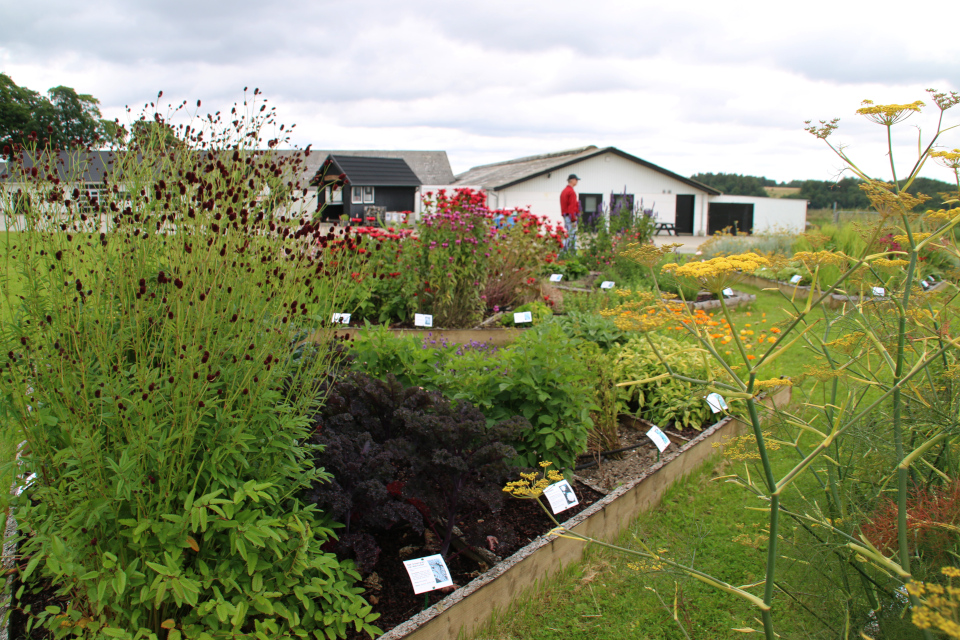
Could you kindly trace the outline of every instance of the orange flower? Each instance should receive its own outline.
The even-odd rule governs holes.
[[[748,360],[752,360],[756,359],[756,356],[751,354],[750,354],[748,355],[747,356]]]
[[[771,333],[777,334],[781,333],[781,330],[780,329],[776,327],[773,327],[770,329]]]

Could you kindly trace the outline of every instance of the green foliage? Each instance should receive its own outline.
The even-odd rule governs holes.
[[[511,327],[514,326],[537,326],[549,318],[553,315],[553,311],[545,302],[537,301],[524,304],[518,307],[511,312],[505,313],[500,321],[503,326]],[[532,323],[525,323],[516,324],[514,321],[514,313],[531,312]]]
[[[8,261],[18,272],[22,295],[15,296],[2,273],[2,367],[0,402],[5,441],[25,441],[22,472],[38,474],[33,485],[13,503],[22,532],[20,551],[30,559],[19,577],[28,584],[39,576],[53,584],[67,604],[32,613],[56,637],[167,638],[345,636],[348,630],[376,632],[371,611],[354,585],[357,572],[321,547],[334,536],[330,522],[294,497],[300,489],[330,477],[313,466],[308,438],[330,360],[329,333],[304,342],[313,329],[307,307],[335,309],[342,273],[351,268],[351,253],[334,256],[315,226],[290,215],[279,219],[259,196],[268,182],[282,175],[300,175],[302,156],[279,157],[248,147],[259,131],[274,121],[239,113],[237,126],[207,122],[201,154],[120,153],[98,202],[80,209],[70,185],[52,182],[54,156],[33,152],[39,173],[26,173],[16,163],[10,170],[32,197],[18,228],[7,232]]]
[[[546,265],[543,270],[543,275],[559,274],[563,275],[565,281],[576,281],[589,273],[589,268],[581,262],[579,258],[575,256],[568,256],[565,258]]]
[[[0,145],[27,145],[33,132],[37,136],[35,140],[58,149],[81,149],[101,138],[111,138],[115,129],[112,123],[103,119],[99,109],[99,100],[88,94],[78,94],[73,88],[58,86],[50,89],[46,98],[35,91],[17,85],[10,76],[0,72]]]
[[[660,426],[673,422],[680,428],[692,427],[698,429],[705,425],[712,415],[703,398],[706,394],[696,385],[670,376],[642,384],[620,387],[618,396],[619,412],[632,413]],[[704,368],[704,361],[701,355],[687,344],[659,334],[647,334],[643,337],[633,338],[620,348],[612,352],[614,376],[620,383],[653,378],[665,372],[661,357],[681,376],[701,378]]]
[[[692,179],[719,190],[725,194],[766,197],[767,193],[764,186],[777,186],[777,182],[764,177],[760,177],[737,174],[715,173],[699,173],[691,176]]]
[[[596,343],[602,350],[608,350],[627,341],[628,334],[617,328],[612,319],[593,313],[570,310],[566,315],[553,317],[552,322],[557,324],[570,339],[581,340]]]

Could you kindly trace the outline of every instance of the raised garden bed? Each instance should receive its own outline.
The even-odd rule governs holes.
[[[525,328],[512,328],[493,327],[480,329],[411,329],[407,328],[389,329],[390,333],[399,338],[411,335],[438,341],[442,340],[449,344],[468,344],[472,342],[480,342],[495,346],[502,346],[512,343]],[[335,336],[349,338],[357,335],[365,329],[361,328],[349,328],[335,329]]]
[[[739,306],[752,303],[757,299],[755,295],[738,291],[734,291],[734,295],[724,298],[727,308],[735,308]],[[719,309],[721,306],[720,300],[712,296],[706,299],[701,300],[698,295],[698,300],[694,302],[687,302],[687,306],[692,310],[700,310]]]
[[[443,599],[390,630],[382,638],[386,640],[408,639],[413,640],[454,640],[464,634],[468,635],[483,625],[496,610],[502,610],[541,579],[545,579],[561,568],[579,560],[586,546],[581,542],[550,535],[543,535]],[[594,538],[613,541],[625,526],[641,513],[657,504],[666,490],[672,483],[696,469],[716,452],[713,445],[722,443],[723,438],[740,434],[748,425],[737,418],[729,417],[702,431],[688,442],[677,433],[669,434],[674,443],[683,442],[682,446],[669,448],[657,462],[633,479],[611,490],[608,494],[563,523],[563,527]],[[791,387],[783,387],[765,398],[762,402],[780,408],[790,402]]]

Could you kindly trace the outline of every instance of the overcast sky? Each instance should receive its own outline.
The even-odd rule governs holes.
[[[865,97],[882,104],[926,99],[925,89],[960,90],[960,53],[951,31],[960,18],[960,2],[943,0],[915,5],[841,0],[826,2],[687,2],[530,0],[376,0],[264,2],[260,0],[168,0],[164,2],[121,0],[0,0],[0,69],[20,85],[41,91],[62,84],[99,97],[105,117],[129,120],[123,106],[141,107],[163,89],[164,101],[203,100],[203,113],[226,107],[242,97],[243,86],[260,87],[285,123],[296,123],[294,142],[326,149],[446,149],[456,173],[478,164],[587,145],[612,145],[681,174],[730,171],[780,179],[836,177],[840,165],[823,143],[803,131],[804,120],[842,117],[838,139],[876,176],[885,178],[881,128],[853,114]],[[900,126],[903,165],[916,150],[916,128]],[[935,107],[906,122],[933,131]],[[960,128],[942,138],[944,146],[960,147]],[[925,175],[949,180],[947,172],[929,168]],[[947,117],[960,123],[960,105]]]

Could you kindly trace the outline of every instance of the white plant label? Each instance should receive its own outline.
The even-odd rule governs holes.
[[[713,413],[717,413],[728,408],[727,404],[723,397],[718,393],[713,392],[706,397],[706,401],[712,412]]]
[[[802,276],[798,274],[791,277],[789,282],[793,284],[799,284],[802,280]]]
[[[419,594],[446,587],[452,586],[453,582],[449,571],[442,556],[438,554],[430,556],[409,560],[402,562],[410,578],[415,594]]]
[[[611,289],[615,286],[615,282],[611,281],[603,281],[600,286],[601,289]]]
[[[930,285],[926,280],[922,280],[921,283],[921,285],[924,290],[929,289]]]
[[[723,296],[728,297],[732,297],[734,296],[734,292],[732,288],[727,288],[723,290],[722,291]]]
[[[550,277],[550,281],[553,282],[558,282],[562,281],[563,275],[561,274],[552,274]]]
[[[872,294],[877,297],[881,297],[885,296],[885,289],[882,287],[872,287]]]
[[[514,324],[527,323],[532,323],[532,312],[529,311],[525,312],[518,312],[514,313]]]
[[[547,487],[543,493],[549,503],[554,514],[557,514],[579,504],[578,500],[573,489],[567,480],[563,480]]]
[[[654,442],[660,452],[663,452],[671,443],[671,442],[664,432],[657,426],[653,426],[650,430],[646,432],[646,436]]]
[[[415,319],[414,325],[420,327],[433,327],[433,319],[432,315],[426,314],[415,314]]]
[[[332,324],[350,324],[351,315],[350,313],[334,313],[332,317]]]

